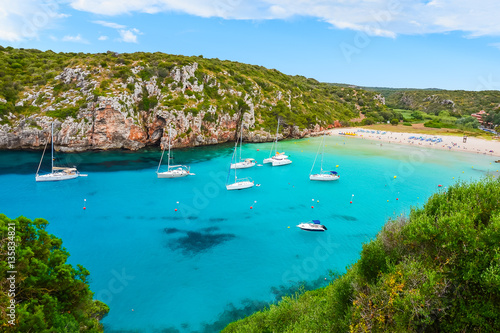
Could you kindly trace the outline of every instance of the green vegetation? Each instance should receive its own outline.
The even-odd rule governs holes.
[[[231,324],[222,332],[500,332],[500,207],[498,199],[500,195],[500,183],[491,178],[471,184],[460,183],[432,196],[424,207],[412,209],[410,216],[388,221],[375,239],[364,245],[359,261],[350,267],[346,273],[324,288],[289,297],[284,297],[281,302],[240,321]]]
[[[48,221],[41,219],[36,219],[32,221],[24,217],[11,220],[4,215],[0,214],[0,227],[2,260],[0,262],[0,276],[2,280],[2,288],[0,292],[0,318],[3,325],[1,332],[102,332],[102,326],[99,322],[109,311],[108,306],[102,302],[93,300],[93,294],[89,288],[88,282],[89,271],[80,265],[76,268],[66,263],[69,253],[62,246],[62,240],[46,232]],[[9,263],[13,252],[15,252],[15,291],[16,309],[14,326],[7,324],[11,319],[5,309],[10,305],[10,287],[7,278],[11,276]],[[15,231],[9,227],[9,223],[15,225]]]
[[[388,107],[401,109],[416,110],[435,115],[444,110],[448,111],[452,114],[463,115],[469,115],[484,110],[488,113],[492,111],[497,111],[500,103],[500,91],[495,90],[487,91],[440,90],[438,89],[404,89],[390,88],[368,87],[360,87],[367,90],[379,92],[384,96]]]
[[[148,111],[159,109],[192,113],[197,113],[211,105],[217,107],[217,114],[228,113],[232,115],[242,111],[241,101],[250,99],[255,107],[256,127],[267,129],[275,126],[277,116],[281,117],[284,125],[306,128],[318,124],[327,125],[339,120],[347,124],[349,120],[358,117],[361,111],[374,122],[401,118],[386,107],[376,97],[376,93],[348,87],[337,87],[301,76],[289,76],[272,69],[229,61],[155,53],[140,52],[119,54],[112,52],[94,54],[42,52],[38,50],[6,48],[0,46],[0,95],[6,102],[0,102],[0,116],[8,113],[30,115],[41,114],[43,109],[50,105],[56,105],[59,109],[47,114],[61,119],[67,116],[77,117],[68,104],[57,104],[76,97],[87,99],[76,82],[65,83],[54,78],[66,68],[80,68],[88,72],[85,79],[97,82],[91,89],[95,102],[101,96],[111,96],[116,93],[133,93],[140,82],[155,80],[162,95],[150,95],[143,91],[141,100],[136,102],[134,109]],[[182,66],[195,65],[199,66],[187,82],[192,85],[203,85],[203,91],[194,91],[181,82],[174,80],[175,74]],[[52,95],[40,93],[34,102],[38,109],[33,109],[31,100],[19,103],[27,94],[43,90],[53,91]],[[207,116],[207,121],[216,122],[211,117]]]
[[[344,125],[350,125],[349,121],[364,115],[363,125],[394,122],[394,118],[407,123],[422,123],[432,121],[427,125],[474,129],[474,123],[456,124],[463,117],[483,109],[490,113],[495,125],[500,124],[500,91],[478,92],[432,90],[413,90],[378,88],[368,88],[322,83],[310,78],[286,75],[274,69],[228,61],[165,54],[140,52],[119,54],[114,52],[92,54],[43,52],[38,50],[6,48],[0,46],[0,117],[11,113],[29,116],[40,114],[50,105],[57,109],[46,114],[62,119],[68,116],[76,118],[82,107],[75,111],[69,103],[76,98],[87,101],[87,96],[82,91],[82,85],[72,79],[66,83],[54,78],[67,68],[79,68],[86,71],[85,77],[88,82],[95,82],[89,88],[95,102],[101,97],[109,97],[120,94],[133,94],[138,84],[143,88],[145,82],[156,84],[158,90],[142,91],[142,99],[134,101],[135,105],[127,105],[123,111],[133,110],[150,112],[165,111],[195,115],[215,105],[218,117],[226,113],[232,115],[241,112],[240,100],[253,103],[256,120],[255,128],[272,130],[279,116],[285,126],[297,126],[302,129],[311,127],[317,124],[328,125],[337,120]],[[178,71],[184,66],[192,66],[196,63],[197,67],[193,75],[183,81],[178,81]],[[18,103],[30,94],[35,98]],[[216,119],[207,116],[207,121],[214,123]],[[92,107],[92,98],[90,98],[88,108]],[[387,106],[382,103],[382,95],[385,99]],[[133,117],[139,117],[135,111]]]

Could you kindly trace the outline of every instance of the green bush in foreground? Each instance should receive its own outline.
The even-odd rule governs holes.
[[[375,239],[364,245],[360,259],[341,277],[325,288],[308,292],[296,297],[286,297],[278,304],[228,326],[223,332],[500,332],[500,183],[492,179],[486,179],[477,183],[452,185],[447,191],[434,194],[423,208],[413,209],[408,217],[389,221]]]
[[[62,240],[46,232],[47,221],[43,219],[36,219],[32,221],[24,217],[11,220],[4,215],[0,214],[1,255],[0,268],[0,276],[2,283],[2,287],[0,291],[0,318],[3,332],[102,332],[102,326],[99,322],[109,311],[108,306],[102,302],[92,300],[93,294],[89,288],[87,279],[89,272],[79,264],[76,269],[65,262],[70,255],[62,246]],[[12,296],[8,278],[13,275],[7,271],[16,270],[15,279],[15,319],[9,316],[10,300]],[[12,238],[16,241],[14,270],[9,264],[12,247]],[[8,226],[15,223],[15,231]]]

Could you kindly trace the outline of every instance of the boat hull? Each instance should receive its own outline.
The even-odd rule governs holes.
[[[246,181],[241,181],[243,182],[238,182],[231,184],[226,185],[226,189],[229,190],[240,190],[253,187],[254,186],[254,182]]]
[[[37,175],[36,178],[36,182],[43,182],[60,181],[74,179],[80,176],[78,175],[80,174],[55,174],[51,173],[53,174]]]
[[[187,172],[179,172],[171,171],[167,171],[165,172],[161,172],[157,173],[157,177],[160,178],[179,178],[184,177],[189,175],[189,173]]]
[[[309,176],[310,180],[321,181],[334,181],[339,179],[339,177],[338,175],[322,174],[313,174]]]
[[[327,228],[323,225],[319,224],[307,223],[302,223],[296,226],[302,230],[309,231],[317,231],[322,232],[327,230]]]
[[[292,161],[288,159],[274,159],[272,162],[272,166],[280,166],[287,165],[292,163]]]
[[[240,162],[238,163],[232,163],[231,165],[231,169],[240,169],[249,168],[255,166],[255,163],[252,163]]]

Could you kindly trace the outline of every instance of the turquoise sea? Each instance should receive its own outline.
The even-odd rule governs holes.
[[[346,267],[357,260],[363,243],[374,237],[388,218],[408,213],[411,207],[422,205],[429,196],[460,180],[478,179],[488,174],[498,175],[495,157],[390,144],[348,137],[326,137],[324,168],[338,171],[341,177],[337,182],[312,182],[307,178],[321,138],[315,138],[280,142],[280,149],[288,154],[293,164],[281,167],[262,166],[238,171],[238,176],[249,176],[261,186],[241,191],[227,191],[224,186],[233,148],[233,144],[175,150],[175,162],[189,164],[196,176],[177,179],[157,179],[155,173],[161,152],[157,150],[97,152],[57,155],[89,176],[74,180],[52,183],[35,183],[35,172],[42,152],[0,152],[0,212],[11,218],[23,215],[29,218],[43,217],[49,221],[48,231],[63,239],[64,245],[71,254],[70,263],[83,265],[91,272],[91,286],[96,298],[108,304],[112,310],[103,322],[106,332],[217,332],[228,323],[263,307],[283,295],[293,293],[300,287],[317,288],[325,285],[332,279],[328,271],[344,272]],[[269,156],[270,143],[243,145],[243,156],[262,160]],[[297,228],[296,224],[318,218],[329,229],[323,233],[306,232]],[[48,169],[48,159],[42,168]]]

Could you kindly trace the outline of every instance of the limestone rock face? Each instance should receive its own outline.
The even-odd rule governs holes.
[[[198,63],[172,66],[168,71],[155,72],[146,64],[135,62],[127,74],[117,79],[115,75],[120,65],[114,68],[79,66],[62,70],[49,85],[26,87],[16,105],[32,106],[40,110],[36,115],[10,114],[0,117],[0,149],[42,149],[50,139],[51,124],[54,123],[54,142],[56,149],[69,152],[74,151],[120,149],[138,150],[147,146],[165,144],[168,136],[168,128],[172,127],[172,146],[177,147],[211,145],[235,140],[237,136],[236,130],[243,126],[243,140],[247,142],[268,142],[274,140],[275,134],[261,129],[263,111],[268,112],[282,99],[291,111],[292,92],[278,90],[265,96],[257,83],[243,79],[242,84],[225,85],[223,77],[200,71]],[[304,129],[292,125],[283,127],[279,138],[302,138],[320,130],[319,126]],[[229,77],[233,75],[223,70],[222,75]],[[4,98],[0,95],[0,103],[7,103]],[[247,86],[242,88],[245,81]]]

